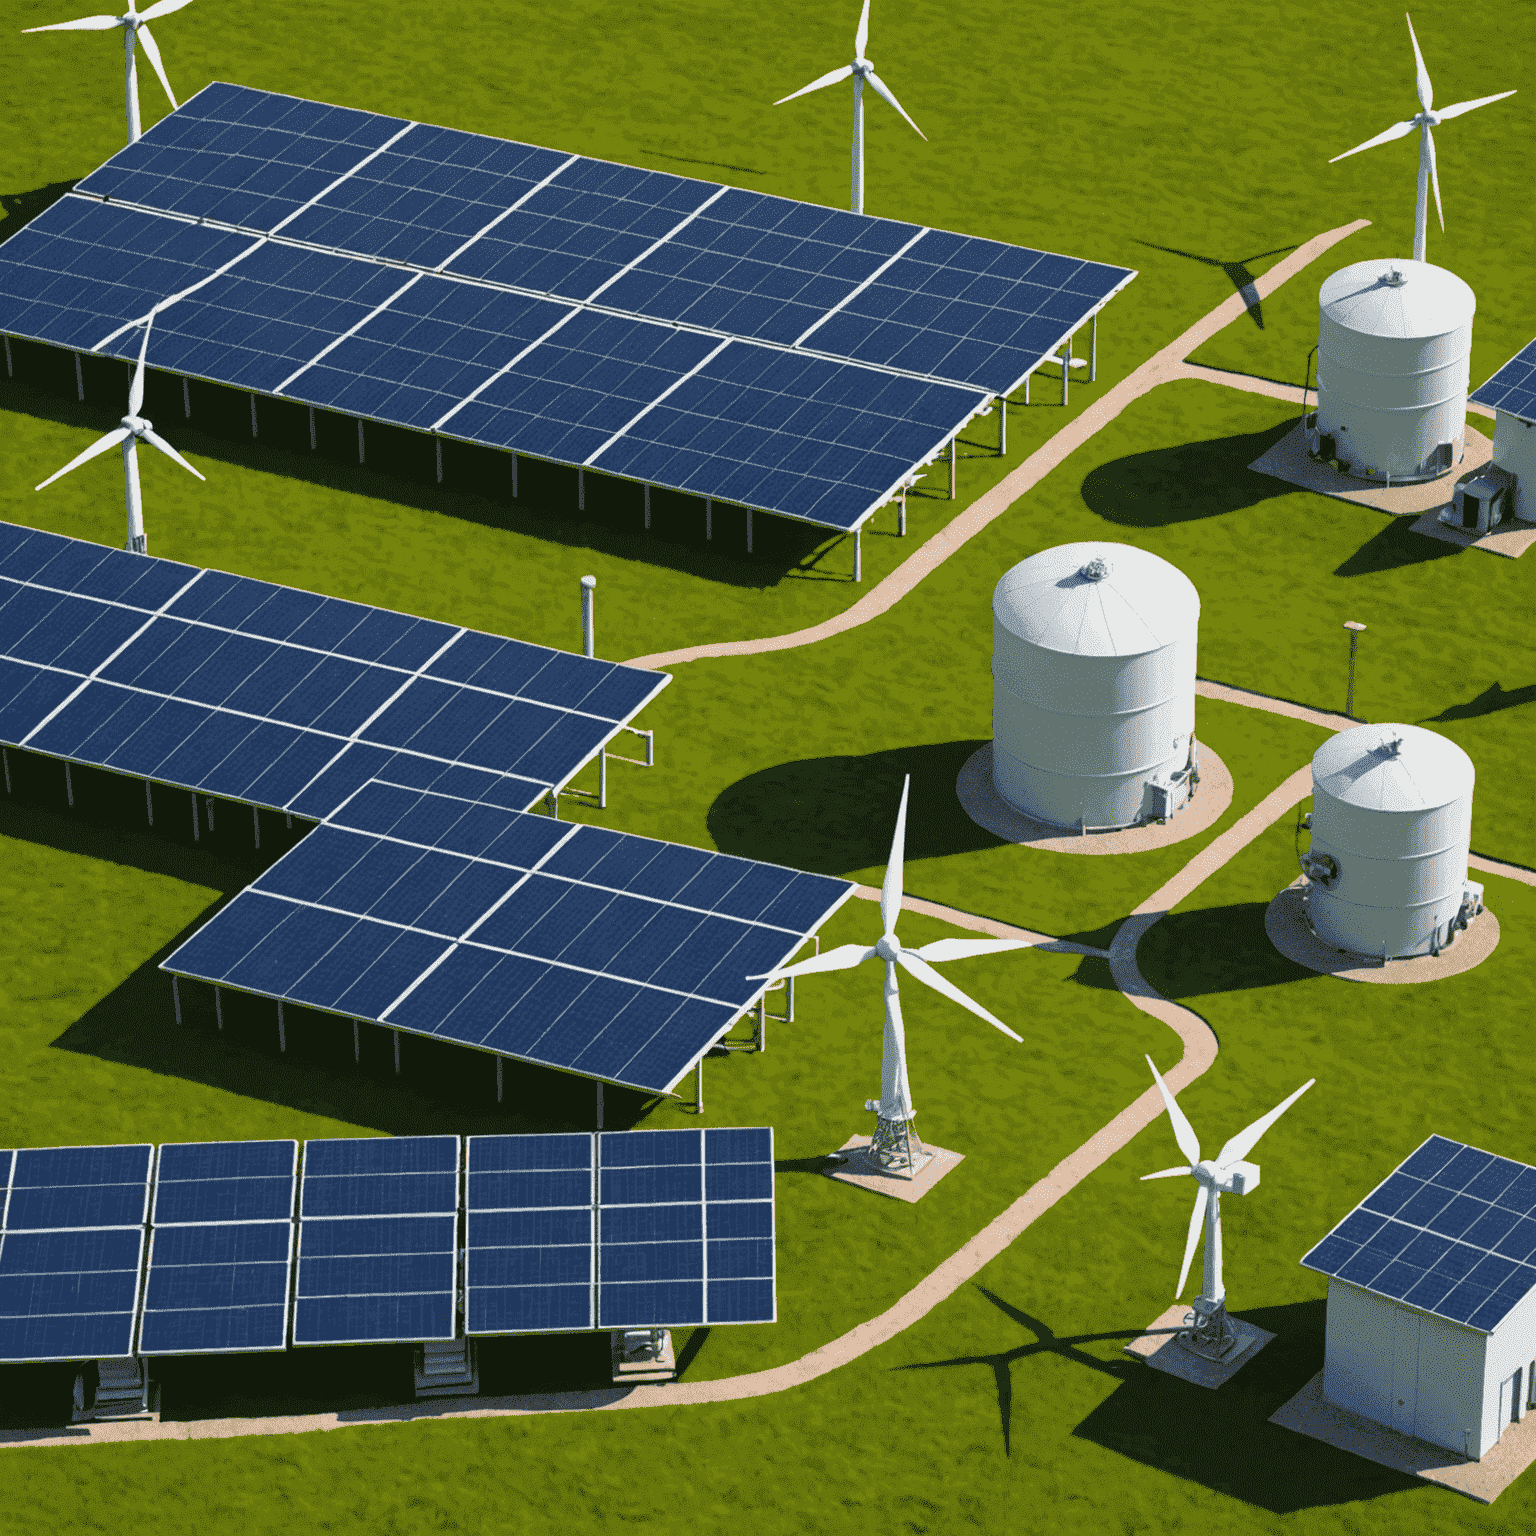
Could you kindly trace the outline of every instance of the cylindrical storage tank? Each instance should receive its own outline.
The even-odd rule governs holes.
[[[1435,733],[1407,724],[1372,724],[1345,730],[1324,743],[1314,755],[1308,913],[1317,935],[1334,947],[1366,956],[1396,958],[1435,952],[1451,938],[1450,926],[1460,912],[1466,883],[1475,769],[1460,746]]]
[[[1329,277],[1320,289],[1320,330],[1317,360],[1317,423],[1323,456],[1348,464],[1352,476],[1397,482],[1432,479],[1453,469],[1463,458],[1471,338],[1476,302],[1472,289],[1457,275],[1431,264],[1402,259],[1379,259],[1352,264]]]
[[[1172,809],[1187,800],[1192,746],[1199,597],[1192,583],[1175,567],[1147,551],[1118,543],[1080,542],[1041,551],[1009,570],[994,592],[994,786],[1005,801],[1027,815],[1047,823],[1105,828],[1131,826],[1143,817],[1150,779],[1167,785]]]

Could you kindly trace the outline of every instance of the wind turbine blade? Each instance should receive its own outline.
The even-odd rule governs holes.
[[[875,955],[875,948],[852,944],[837,947],[811,959],[766,973],[749,976],[745,979],[776,979],[849,969],[854,967]]]
[[[1176,1298],[1181,1296],[1186,1284],[1194,1253],[1200,1237],[1208,1194],[1205,1188],[1201,1187],[1197,1192],[1188,1230],[1186,1244]]]
[[[1441,110],[1436,114],[1442,122],[1460,116],[1477,108],[1515,94],[1514,90],[1456,104]]]
[[[1187,1176],[1193,1173],[1193,1169],[1185,1164],[1162,1170],[1142,1176],[1140,1181],[1144,1181],[1181,1176]]]
[[[160,18],[179,10],[190,4],[193,0],[157,0],[157,3],[140,12],[141,22]]]
[[[905,827],[910,785],[910,774],[905,779],[886,872],[881,891],[880,908],[885,936],[893,936],[901,903],[903,876]]]
[[[164,68],[158,47],[149,31],[147,25],[140,25],[138,29],[138,39],[174,110],[178,105]]]
[[[123,24],[121,18],[108,16],[92,16],[71,21],[34,28],[24,29],[24,34],[54,31],[83,30],[107,30],[119,27]]]
[[[118,428],[104,436],[35,488],[40,491],[74,469],[117,446],[132,434],[127,428]]]
[[[1422,109],[1426,112],[1432,111],[1433,99],[1433,89],[1409,15],[1407,19],[1415,57],[1417,74],[1416,81],[1417,95]]]
[[[141,348],[130,389],[129,406],[129,415],[137,417],[142,408],[145,390],[145,361],[152,322],[152,314],[150,320],[146,322]]]
[[[1194,1130],[1152,1062],[1151,1057],[1145,1057],[1164,1100],[1179,1148],[1193,1166],[1201,1161],[1199,1142]]]
[[[946,938],[928,944],[911,952],[921,959],[930,963],[937,963],[1031,947],[1029,940],[987,939],[973,940],[953,938]]]
[[[1411,121],[1405,121],[1397,124],[1352,149],[1332,158],[1330,164],[1377,146],[1401,138],[1414,131],[1417,125]]]
[[[1443,234],[1444,228],[1443,207],[1438,179],[1437,160],[1432,131],[1426,129],[1425,137],[1428,151],[1430,176],[1430,181],[1434,194],[1440,227]]]
[[[891,105],[897,110],[900,114],[926,143],[926,137],[902,107],[894,95],[871,68],[866,77],[870,85]]]
[[[855,44],[855,54],[857,58],[863,59],[868,40],[869,24],[870,0],[864,0],[861,16],[856,33]]]
[[[988,1011],[965,994],[932,968],[913,951],[901,950],[897,956],[898,963],[918,979],[995,1027],[1018,1043],[1023,1043],[1022,1038]]]
[[[206,477],[181,456],[170,444],[151,429],[144,429],[143,439],[199,479],[205,481]]]
[[[1233,1137],[1224,1145],[1216,1160],[1218,1166],[1224,1168],[1244,1159],[1274,1122],[1303,1094],[1315,1083],[1316,1079],[1310,1079],[1273,1110]]]
[[[852,65],[848,65],[829,72],[801,89],[775,102],[774,105],[779,105],[811,92],[836,83],[853,75]]]

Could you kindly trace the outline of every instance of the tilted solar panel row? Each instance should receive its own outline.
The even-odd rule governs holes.
[[[1509,413],[1528,423],[1536,424],[1536,340],[1533,340],[1468,397],[1470,402]]]
[[[280,1350],[308,1345],[428,1341],[480,1335],[774,1320],[773,1136],[767,1129],[470,1137],[463,1155],[468,1183],[461,1197],[458,1136],[318,1140],[305,1143],[301,1182],[298,1142],[201,1143],[133,1146],[37,1149],[0,1153],[5,1217],[0,1229],[0,1362]],[[465,1214],[463,1274],[459,1268],[461,1208]]]
[[[850,881],[586,826],[377,780],[364,787],[161,963],[171,974],[307,1006],[650,1092],[666,1093],[764,992],[766,974],[785,962],[854,891]]]
[[[62,758],[320,820],[375,775],[521,809],[561,786],[665,686],[670,677],[258,581],[0,522],[0,742]]]

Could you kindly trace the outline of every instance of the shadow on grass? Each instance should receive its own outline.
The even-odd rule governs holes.
[[[1333,574],[1342,577],[1354,577],[1388,572],[1414,565],[1456,556],[1463,552],[1460,547],[1413,531],[1413,517],[1393,517],[1384,527],[1335,569]]]
[[[1144,528],[1160,527],[1237,512],[1287,493],[1294,489],[1275,479],[1252,471],[1247,466],[1290,432],[1295,423],[1288,420],[1259,432],[1156,449],[1117,459],[1092,469],[1082,482],[1081,495],[1090,509],[1114,524]]]
[[[1247,312],[1261,331],[1264,327],[1261,301],[1255,285],[1256,279],[1249,269],[1249,263],[1284,254],[1297,248],[1295,245],[1278,248],[1232,262],[1225,262],[1214,258],[1138,240],[1143,246],[1221,269],[1232,283],[1235,290],[1242,296]]]
[[[896,748],[873,754],[798,760],[763,769],[725,788],[710,807],[706,823],[718,849],[745,857],[833,874],[886,864],[904,775],[912,774],[906,855],[908,862],[1001,846],[1003,841],[975,824],[959,805],[954,786],[962,765],[984,742],[968,740]]]
[[[76,181],[60,181],[24,192],[0,194],[0,205],[6,216],[0,223],[0,243],[4,242],[73,189]]]
[[[1268,903],[1260,901],[1171,913],[1150,928],[1137,947],[1138,965],[1149,984],[1164,996],[1176,999],[1250,989],[1319,978],[1317,973],[1282,956],[1269,941],[1263,926]],[[1089,985],[1103,984],[1089,969],[1086,961],[1077,978]]]
[[[1121,1386],[1074,1429],[1074,1435],[1139,1462],[1279,1515],[1429,1488],[1421,1481],[1268,1422],[1269,1416],[1299,1391],[1323,1365],[1326,1303],[1319,1300],[1242,1312],[1241,1318],[1278,1335],[1217,1391],[1194,1385],[1156,1369],[1133,1362]]]
[[[1425,723],[1475,718],[1536,702],[1536,683],[1505,691],[1499,682],[1495,682],[1468,703],[1449,706],[1437,715],[1428,718]]]

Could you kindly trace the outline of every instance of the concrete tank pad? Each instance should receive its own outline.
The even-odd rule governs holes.
[[[1233,1317],[1233,1325],[1246,1339],[1244,1346],[1227,1360],[1220,1362],[1207,1360],[1193,1353],[1177,1342],[1175,1335],[1181,1330],[1191,1308],[1185,1303],[1177,1303],[1164,1311],[1144,1332],[1125,1346],[1125,1353],[1139,1357],[1151,1366],[1188,1382],[1214,1390],[1230,1379],[1275,1337],[1273,1333]]]
[[[1500,928],[1496,917],[1487,907],[1437,956],[1425,955],[1383,963],[1333,948],[1320,939],[1308,924],[1302,898],[1306,881],[1300,880],[1276,895],[1265,912],[1265,931],[1273,946],[1285,957],[1312,970],[1350,981],[1381,984],[1405,984],[1434,981],[1474,969],[1490,956],[1499,944]]]
[[[1270,1422],[1412,1476],[1436,1483],[1489,1505],[1536,1459],[1536,1414],[1527,1414],[1521,1422],[1507,1427],[1497,1444],[1479,1461],[1473,1461],[1328,1402],[1323,1395],[1324,1373],[1320,1372],[1270,1417]]]
[[[1480,536],[1453,525],[1441,523],[1439,510],[1431,509],[1413,523],[1411,531],[1464,548],[1475,548],[1516,560],[1536,541],[1536,524],[1515,520],[1507,520],[1489,532]]]
[[[963,809],[976,824],[1008,842],[1061,853],[1092,855],[1134,853],[1178,843],[1210,828],[1230,806],[1233,796],[1233,780],[1223,761],[1205,744],[1199,745],[1200,781],[1193,799],[1165,823],[1152,823],[1114,831],[1080,833],[1033,819],[1014,809],[997,793],[992,776],[993,745],[989,742],[967,759],[956,780],[956,794]]]
[[[866,1135],[857,1135],[845,1142],[838,1152],[846,1155],[846,1161],[829,1163],[822,1171],[830,1178],[909,1203],[916,1203],[965,1157],[961,1154],[923,1142],[924,1151],[931,1155],[911,1180],[888,1174],[867,1160],[865,1153],[872,1139]]]

